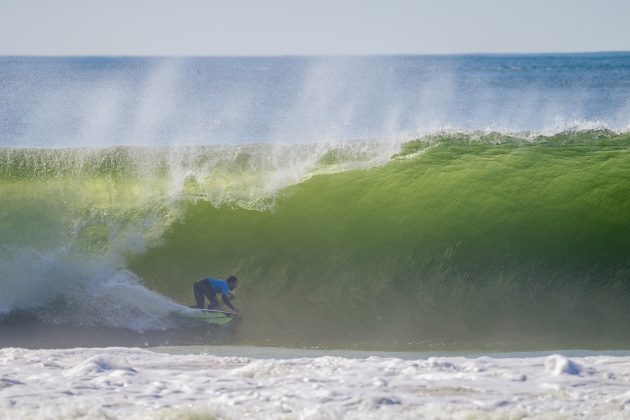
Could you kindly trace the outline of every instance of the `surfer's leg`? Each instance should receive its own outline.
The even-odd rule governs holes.
[[[195,301],[195,307],[199,308],[203,308],[204,306],[204,296],[205,292],[204,287],[204,283],[208,284],[208,281],[204,279],[205,280],[201,280],[194,283],[193,288],[194,295]]]
[[[207,308],[208,309],[216,309],[218,306],[218,301],[215,294],[209,293],[211,294],[207,295],[208,299],[209,299],[210,303]]]

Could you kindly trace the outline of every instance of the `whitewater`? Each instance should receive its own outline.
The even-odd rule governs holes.
[[[558,354],[521,357],[429,357],[412,361],[391,357],[356,355],[352,357],[324,356],[312,350],[308,356],[299,355],[300,351],[287,352],[292,358],[265,355],[265,349],[257,349],[258,358],[203,354],[182,355],[127,348],[103,349],[39,350],[3,349],[0,354],[3,418],[162,418],[166,419],[197,418],[296,418],[311,419],[362,418],[561,418],[584,417],[627,418],[630,414],[630,356],[585,356],[568,358]],[[208,351],[229,354],[240,350],[220,347]]]
[[[630,55],[625,53],[524,55],[223,58],[1,57],[0,66],[0,418],[519,418],[630,417],[630,280]],[[239,320],[224,327],[201,325],[173,315],[192,302],[192,282],[210,276],[222,278],[237,274]]]

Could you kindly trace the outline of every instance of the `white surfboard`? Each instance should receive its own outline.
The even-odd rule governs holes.
[[[235,313],[217,310],[203,309],[188,308],[184,308],[183,310],[176,312],[177,314],[187,318],[193,319],[205,322],[211,324],[220,325],[224,325],[232,321],[238,317],[238,314]]]

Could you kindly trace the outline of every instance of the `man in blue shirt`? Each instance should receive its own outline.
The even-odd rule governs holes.
[[[237,286],[237,278],[233,275],[224,280],[220,280],[212,278],[208,278],[200,280],[194,283],[193,290],[196,304],[193,308],[204,309],[204,296],[207,297],[210,303],[206,309],[216,309],[219,304],[216,295],[221,294],[223,303],[231,309],[237,311],[230,301],[230,297],[234,298],[234,291]]]

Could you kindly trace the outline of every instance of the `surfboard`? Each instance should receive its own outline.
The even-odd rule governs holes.
[[[238,314],[217,310],[201,309],[189,308],[185,308],[185,310],[179,311],[178,310],[177,314],[182,316],[188,318],[205,322],[209,324],[224,325],[232,321],[238,317]]]

